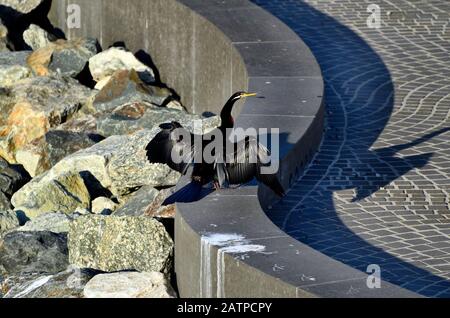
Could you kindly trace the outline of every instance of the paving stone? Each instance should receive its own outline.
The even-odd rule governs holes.
[[[323,142],[320,150],[289,193],[285,205],[277,210],[277,217],[271,219],[281,227],[300,233],[297,238],[326,254],[356,268],[369,261],[378,262],[387,274],[384,279],[429,297],[450,297],[450,250],[441,244],[449,241],[450,199],[450,122],[449,103],[450,71],[448,22],[450,18],[450,2],[445,0],[424,1],[382,0],[377,2],[385,12],[392,11],[391,16],[384,18],[382,26],[378,31],[367,27],[367,7],[373,0],[252,0],[278,17],[296,32],[311,49],[321,66],[326,83],[327,125]],[[329,241],[324,241],[321,235],[324,224],[337,224],[336,229],[328,228],[326,232]],[[358,240],[362,246],[354,251],[355,244]],[[322,242],[333,242],[331,248]]]

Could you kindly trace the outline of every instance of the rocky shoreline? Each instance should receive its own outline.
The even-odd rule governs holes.
[[[164,165],[150,164],[147,160],[145,150],[147,145],[160,130],[159,125],[175,119],[196,133],[212,130],[220,121],[217,116],[207,118],[188,113],[171,90],[155,79],[155,71],[122,46],[102,49],[96,39],[87,38],[67,40],[49,24],[45,16],[37,19],[47,2],[40,0],[2,0],[0,8],[0,296],[10,298],[35,297],[176,297],[175,286],[171,286],[173,267],[173,221],[175,210],[173,206],[162,207],[162,202],[172,193],[180,175]]]

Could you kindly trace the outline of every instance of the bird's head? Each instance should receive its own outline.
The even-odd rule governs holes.
[[[236,94],[231,95],[233,96],[229,99],[235,102],[241,99],[243,99],[249,97],[253,97],[257,95],[257,93],[252,93],[241,91],[239,92],[234,93]]]

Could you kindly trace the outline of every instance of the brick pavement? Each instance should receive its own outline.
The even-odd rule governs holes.
[[[327,121],[325,136],[319,152],[288,193],[287,197],[267,212],[271,219],[293,237],[338,260],[364,271],[370,263],[380,265],[383,279],[429,297],[450,297],[450,2],[443,0],[418,1],[394,0],[363,1],[349,0],[255,0],[254,2],[266,9],[289,25],[309,46],[321,65],[326,85]],[[381,29],[372,29],[367,26],[367,6],[372,3],[380,4],[381,11]]]

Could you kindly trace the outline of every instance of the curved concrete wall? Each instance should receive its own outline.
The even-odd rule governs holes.
[[[280,179],[286,188],[294,181],[311,158],[321,142],[324,121],[323,82],[320,69],[312,53],[299,37],[276,18],[247,0],[130,0],[125,2],[117,0],[58,0],[53,3],[51,18],[69,37],[82,36],[97,37],[104,48],[117,41],[125,41],[129,50],[136,51],[143,49],[150,53],[161,74],[161,79],[177,91],[188,108],[197,113],[205,111],[217,112],[232,92],[246,89],[257,92],[264,98],[248,100],[236,110],[238,127],[280,128]],[[263,211],[276,199],[266,187],[246,186],[238,189],[215,192],[198,202],[178,205],[175,226],[175,266],[180,294],[184,297],[334,297],[416,296],[406,291],[386,283],[381,291],[366,288],[367,275],[332,259],[291,238],[279,229],[269,220]],[[67,4],[79,4],[82,11],[82,29],[67,30],[65,26]],[[180,187],[190,180],[183,179],[180,183]],[[347,290],[357,290],[360,292],[348,294]]]
[[[117,42],[124,42],[129,50],[135,53],[141,51],[151,54],[154,63],[158,68],[162,82],[175,89],[182,99],[183,104],[190,110],[196,113],[207,111],[217,112],[234,91],[246,89],[248,84],[246,69],[238,52],[232,45],[230,40],[224,37],[222,32],[206,19],[174,0],[96,0],[54,0],[52,8],[50,18],[57,26],[63,30],[68,38],[84,36],[97,38],[103,48],[107,48]],[[81,13],[81,28],[67,29],[67,7],[74,4],[80,5]]]

